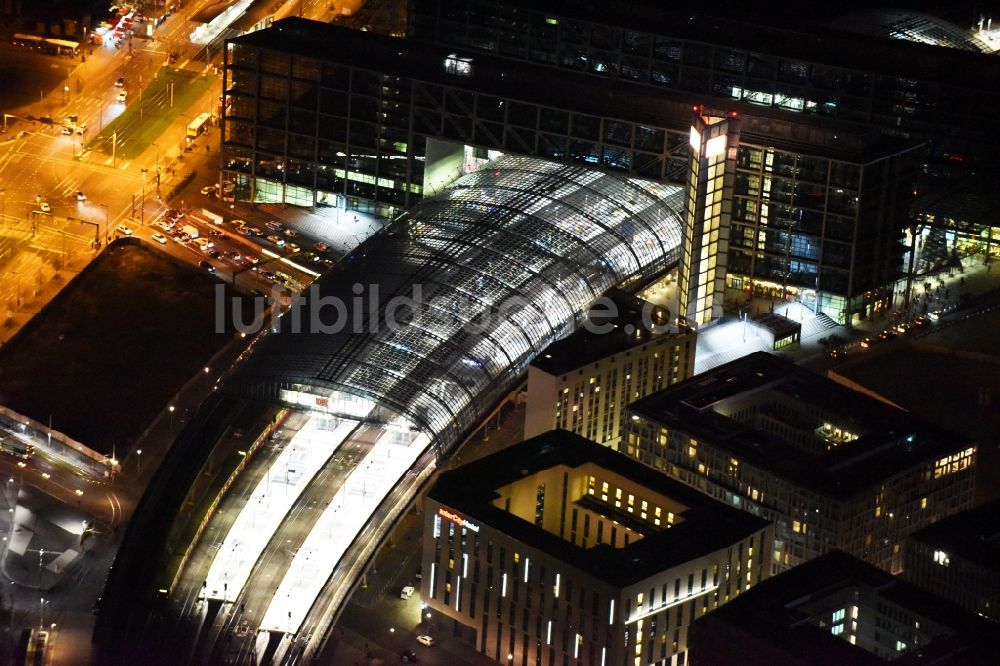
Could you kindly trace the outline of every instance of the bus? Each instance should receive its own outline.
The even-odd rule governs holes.
[[[192,141],[205,131],[207,125],[211,117],[211,113],[203,113],[199,115],[188,125],[186,137],[188,141]]]
[[[79,43],[75,41],[69,40],[50,38],[44,40],[47,50],[58,55],[79,56]]]
[[[37,49],[41,49],[45,39],[35,35],[19,33],[15,33],[13,37],[13,44],[16,46],[22,46]]]
[[[30,459],[35,451],[33,446],[12,438],[8,437],[0,440],[0,452],[25,460]]]
[[[36,35],[21,33],[16,33],[13,37],[13,44],[16,46],[22,46],[39,50],[46,54],[77,56],[79,55],[79,43],[75,41],[52,38],[43,38]]]

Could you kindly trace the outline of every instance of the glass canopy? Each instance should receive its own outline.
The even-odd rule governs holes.
[[[612,286],[639,287],[679,261],[684,190],[679,187],[525,157],[504,156],[465,176],[435,197],[428,198],[361,245],[314,284],[305,297],[278,320],[277,330],[262,337],[238,371],[236,386],[249,395],[343,416],[386,422],[403,417],[445,451],[510,391],[525,368],[547,345],[572,331],[599,296]]]

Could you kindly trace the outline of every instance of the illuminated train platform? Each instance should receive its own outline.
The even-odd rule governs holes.
[[[549,344],[571,332],[586,312],[613,285],[636,290],[678,263],[682,226],[683,188],[529,158],[505,156],[462,178],[394,221],[317,280],[314,288],[255,340],[220,392],[199,411],[220,411],[220,403],[289,410],[302,425],[292,442],[323,441],[321,449],[294,463],[297,477],[281,478],[292,453],[260,450],[243,473],[267,480],[223,497],[218,513],[199,518],[214,535],[215,522],[231,521],[217,536],[169,546],[186,554],[171,581],[163,616],[141,621],[127,614],[147,599],[135,579],[164,580],[151,566],[126,555],[139,545],[167,547],[166,538],[147,534],[137,511],[105,595],[114,600],[102,611],[94,637],[110,663],[169,663],[169,658],[221,659],[229,663],[290,663],[311,658],[373,555],[407,505],[447,453],[516,387],[529,363]],[[203,417],[181,435],[175,449],[192,439],[212,440]],[[260,513],[257,508],[270,491],[272,511]],[[176,648],[165,648],[160,638],[173,635]],[[278,503],[274,493],[290,493]]]

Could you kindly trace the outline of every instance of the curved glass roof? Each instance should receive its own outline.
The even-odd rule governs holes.
[[[595,300],[610,287],[645,283],[671,267],[679,258],[684,193],[683,188],[524,157],[504,156],[461,178],[436,197],[428,198],[357,248],[310,288],[302,302],[280,317],[278,330],[261,338],[239,370],[237,385],[249,394],[349,416],[389,421],[402,419],[433,437],[440,448],[447,449],[508,391],[533,358],[551,342],[569,333]]]

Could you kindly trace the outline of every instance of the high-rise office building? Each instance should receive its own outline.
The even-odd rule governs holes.
[[[629,405],[619,450],[718,499],[774,521],[776,538],[770,557],[776,571],[791,567],[837,547],[895,574],[902,569],[904,539],[911,532],[972,505],[974,467],[977,445],[965,437],[924,424],[908,413],[769,354],[758,352],[714,369]]]
[[[743,594],[768,575],[767,552],[773,534],[768,522],[712,499],[612,451],[566,431],[552,431],[442,474],[426,496],[421,591],[433,625],[471,642],[477,650],[501,663],[538,666],[562,664],[685,663],[688,627],[693,620]]]
[[[297,19],[285,19],[268,28],[226,42],[224,78],[221,165],[224,179],[234,182],[237,200],[324,208],[336,206],[392,218],[462,174],[501,154],[529,155],[662,182],[686,184],[690,168],[691,108],[713,95],[679,95],[623,77],[605,77],[408,39],[398,39]],[[736,271],[715,255],[713,289],[725,277],[729,286],[756,284],[819,292],[802,295],[831,317],[843,323],[883,306],[899,270],[907,202],[901,199],[912,187],[914,140],[888,137],[812,115],[785,114],[739,103],[740,143],[746,152],[743,170],[772,168],[768,155],[779,157],[770,192],[747,184],[742,195],[758,206],[756,213],[740,211],[740,253]],[[806,168],[818,163],[832,174],[830,183],[808,183]],[[861,183],[861,166],[882,159],[889,166]],[[722,196],[718,216],[732,213],[733,197]],[[840,171],[852,171],[858,178],[837,184]],[[816,188],[824,197],[807,197]],[[809,178],[827,173],[815,168]]]

